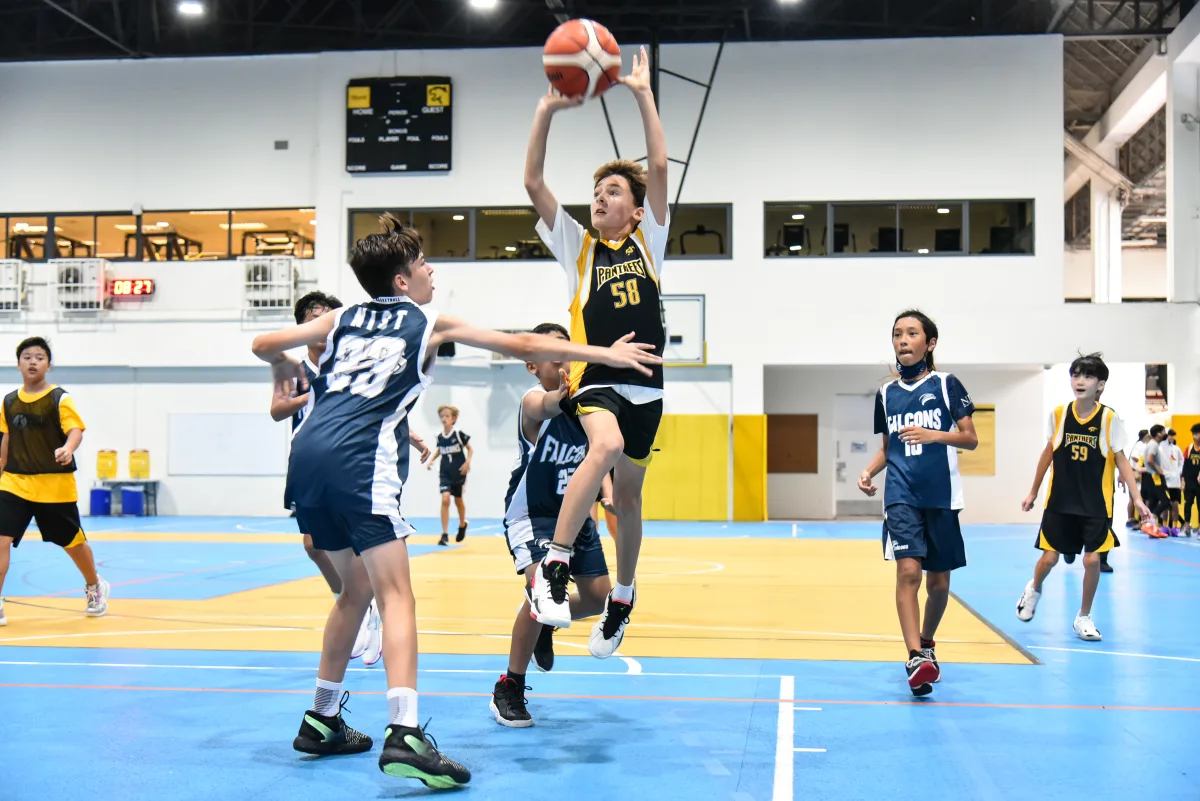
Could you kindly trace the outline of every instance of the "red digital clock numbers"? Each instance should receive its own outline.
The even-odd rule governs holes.
[[[110,295],[117,298],[125,298],[148,297],[153,296],[155,292],[155,283],[153,279],[115,279],[111,282]]]

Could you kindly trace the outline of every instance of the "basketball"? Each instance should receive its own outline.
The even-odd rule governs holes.
[[[587,19],[576,19],[561,24],[547,39],[544,49],[543,61],[546,75],[554,89],[566,97],[597,97],[617,82],[621,65],[620,50],[615,38],[603,25]]]

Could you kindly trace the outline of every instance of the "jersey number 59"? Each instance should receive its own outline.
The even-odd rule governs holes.
[[[406,340],[395,338],[367,338],[348,334],[338,344],[327,387],[329,392],[339,392],[348,389],[353,394],[368,398],[375,398],[381,394],[391,376],[404,370],[407,365],[405,357]]]

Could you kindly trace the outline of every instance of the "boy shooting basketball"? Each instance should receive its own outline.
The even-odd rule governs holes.
[[[632,331],[638,341],[653,344],[657,355],[663,354],[665,334],[660,313],[659,276],[668,242],[667,159],[665,139],[651,90],[648,62],[644,48],[635,60],[631,74],[618,79],[633,92],[641,112],[646,140],[647,168],[630,161],[614,161],[600,167],[594,175],[590,222],[600,236],[594,237],[565,212],[543,179],[547,139],[553,113],[582,102],[550,93],[540,100],[527,152],[525,186],[540,217],[537,232],[566,272],[571,299],[571,341],[606,347]],[[598,659],[613,655],[619,645],[635,601],[634,578],[642,539],[641,492],[662,413],[663,377],[661,366],[655,366],[651,375],[578,362],[572,366],[564,409],[580,424],[587,436],[589,451],[568,485],[548,555],[532,581],[532,614],[543,624],[567,628],[571,621],[568,588],[572,547],[610,469],[615,469],[612,501],[621,522],[616,538],[617,579],[602,616],[590,635],[589,649]]]

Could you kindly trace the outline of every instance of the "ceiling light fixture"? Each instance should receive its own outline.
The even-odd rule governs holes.
[[[950,213],[950,209],[945,207],[940,207],[936,210],[938,214],[948,214]]]
[[[455,221],[461,221],[465,220],[465,215],[460,214],[456,214],[451,218]]]
[[[789,247],[789,251],[796,252],[800,251],[804,248],[800,245],[793,245]]]
[[[805,215],[801,213],[797,213],[799,214],[794,214],[790,216],[794,220],[803,220],[805,219]]]
[[[473,9],[480,10],[491,10],[497,7],[498,0],[469,0],[469,4]]]
[[[204,5],[198,0],[181,0],[177,5],[177,11],[181,16],[194,17],[199,17],[203,16],[205,12]]]
[[[918,255],[919,254],[924,255],[929,253],[929,250],[926,248],[921,248],[917,250]]]

